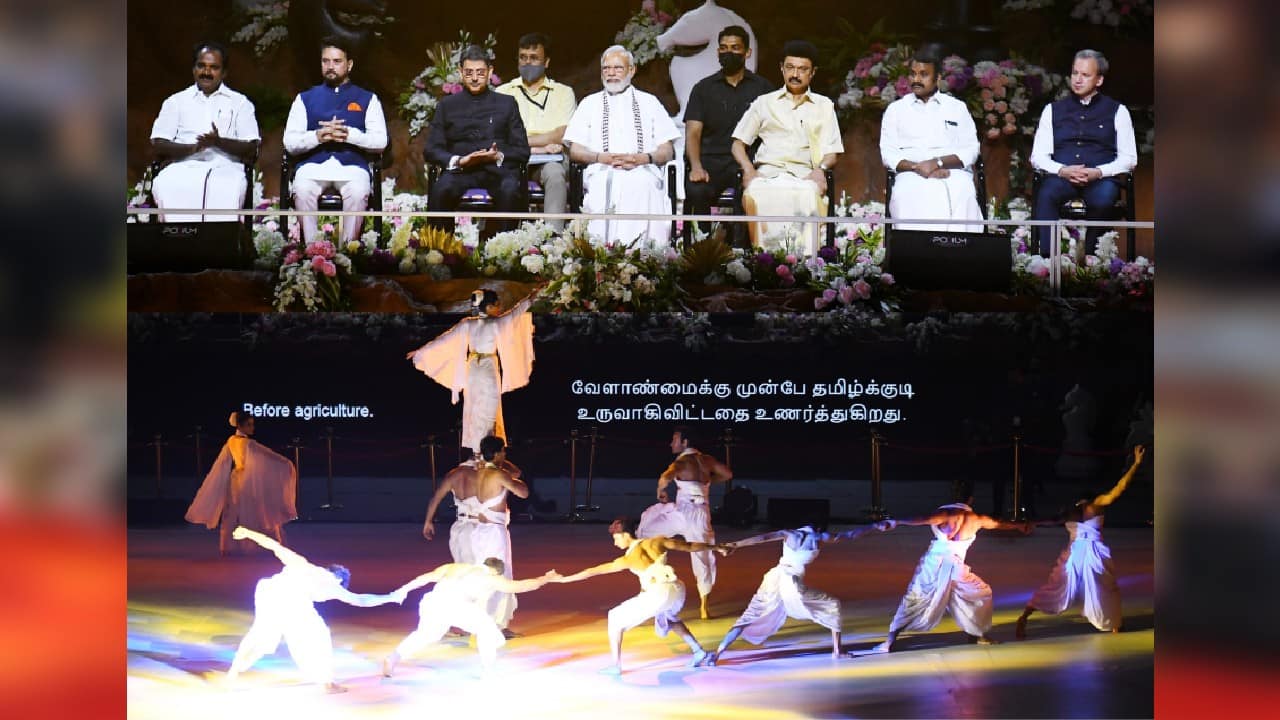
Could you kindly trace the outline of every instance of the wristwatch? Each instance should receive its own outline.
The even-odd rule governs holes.
[[[936,157],[935,161],[939,169],[945,168],[944,167],[944,163],[942,157]]]

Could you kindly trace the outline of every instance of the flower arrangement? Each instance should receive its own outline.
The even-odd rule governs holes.
[[[846,74],[845,91],[837,99],[838,108],[846,112],[865,108],[872,109],[882,109],[895,100],[911,92],[909,79],[910,61],[914,51],[909,45],[899,44],[889,47],[881,43],[873,43],[867,54],[857,60],[853,69]],[[956,55],[950,55],[943,60],[939,88],[954,95],[967,88],[973,77],[973,71],[964,59]]]
[[[666,58],[671,56],[671,52],[662,50],[658,47],[657,39],[674,21],[673,15],[658,8],[654,0],[644,0],[640,10],[630,18],[622,30],[615,35],[615,42],[628,49],[633,54],[637,68],[657,58]]]
[[[1150,22],[1153,17],[1153,0],[1074,0],[1068,13],[1070,18],[1096,25],[1102,25],[1118,28],[1126,25],[1136,27],[1146,22]],[[1005,0],[1001,8],[1006,11],[1024,12],[1048,9],[1057,6],[1055,0]]]
[[[333,225],[326,223],[321,227],[322,237],[309,242],[296,241],[283,247],[284,256],[278,272],[278,280],[274,290],[275,310],[282,311],[299,308],[310,311],[342,309],[345,299],[342,293],[342,281],[350,278],[353,271],[352,262],[346,254],[339,252],[332,240],[334,233]]]
[[[231,38],[232,42],[252,43],[254,54],[259,57],[264,57],[275,47],[288,39],[288,26],[287,21],[290,4],[289,0],[280,0],[276,2],[264,1],[245,3],[244,11],[247,21]],[[339,11],[334,14],[346,25],[357,26],[363,25],[378,26],[395,22],[395,17],[372,13],[352,13]],[[374,29],[373,34],[380,37],[381,33]]]
[[[563,236],[553,238],[538,248],[538,254],[546,257],[537,276],[550,281],[541,294],[539,305],[554,312],[577,311],[629,311],[650,312],[678,309],[682,291],[677,282],[677,254],[673,248],[658,250],[612,242],[596,243],[578,225],[572,225]]]
[[[492,61],[497,41],[495,35],[491,33],[481,42],[473,41],[468,31],[461,30],[455,42],[437,42],[426,50],[428,65],[412,79],[409,85],[398,97],[399,112],[409,123],[410,135],[416,137],[427,127],[433,117],[440,98],[462,91],[460,61],[461,51],[473,44],[481,45]],[[501,83],[500,77],[493,73],[490,78],[490,84],[495,86]]]
[[[469,275],[471,251],[454,235],[442,229],[424,224],[404,223],[394,232],[386,250],[381,250],[367,245],[363,248],[375,262],[376,267],[394,266],[401,274],[426,273],[436,280],[447,280],[459,275]]]

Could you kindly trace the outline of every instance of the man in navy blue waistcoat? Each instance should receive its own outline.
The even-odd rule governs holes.
[[[424,154],[427,161],[446,168],[430,189],[428,203],[429,210],[454,210],[467,189],[485,188],[492,197],[495,211],[527,211],[527,194],[521,170],[530,155],[527,133],[514,98],[491,90],[492,63],[485,50],[472,44],[460,56],[463,91],[441,98],[429,128]],[[432,218],[432,224],[450,231],[454,228],[454,218]],[[501,221],[490,224],[500,229],[514,226],[513,222]]]
[[[1103,83],[1110,64],[1101,52],[1085,49],[1075,54],[1070,77],[1070,95],[1045,107],[1035,137],[1030,161],[1033,167],[1046,173],[1035,198],[1032,219],[1045,220],[1058,219],[1061,204],[1075,197],[1083,198],[1088,208],[1086,220],[1110,219],[1115,216],[1115,205],[1122,187],[1115,176],[1132,172],[1137,162],[1136,144],[1131,117],[1126,107],[1098,90]],[[1036,227],[1033,232],[1041,253],[1049,252],[1050,227]],[[1092,227],[1087,234],[1086,253],[1095,252],[1100,229]]]
[[[283,138],[284,146],[289,153],[301,156],[292,185],[296,210],[316,210],[318,198],[325,187],[335,187],[342,194],[344,211],[365,211],[371,190],[371,177],[366,159],[361,151],[379,153],[388,145],[385,119],[379,99],[371,92],[348,81],[354,63],[340,40],[326,37],[321,46],[321,68],[324,82],[298,94],[291,108]],[[359,239],[363,221],[359,216],[343,219],[343,243]],[[309,241],[317,234],[316,216],[303,216],[304,239]]]

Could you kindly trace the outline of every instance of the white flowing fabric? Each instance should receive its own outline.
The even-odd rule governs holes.
[[[666,637],[672,623],[679,621],[679,613],[683,607],[685,598],[685,587],[677,578],[672,568],[666,564],[665,553],[643,571],[631,571],[640,579],[641,593],[611,609],[608,614],[608,629],[611,634],[633,628],[650,618],[654,619],[655,633],[660,637]],[[626,551],[629,556],[638,545],[637,541]]]
[[[901,172],[897,174],[889,209],[890,215],[895,218],[973,220],[980,223],[971,224],[958,223],[943,225],[930,225],[907,223],[894,225],[900,229],[942,232],[981,232],[983,228],[980,222],[982,218],[978,203],[972,174],[968,170],[951,169],[947,178],[925,178],[914,172]]]
[[[949,610],[959,626],[969,635],[983,635],[992,627],[992,589],[965,564],[965,557],[976,536],[965,540],[949,540],[936,526],[930,526],[935,538],[919,562],[914,575],[890,625],[890,630],[928,631],[939,623],[944,612]]]
[[[464,391],[462,445],[478,453],[480,441],[491,433],[508,443],[501,414],[501,394],[528,385],[534,359],[532,318],[527,311],[533,299],[525,298],[506,313],[496,318],[466,318],[412,353],[411,360],[417,369],[452,391],[452,401],[455,405]],[[496,354],[498,358],[473,356],[468,353],[484,355]]]
[[[232,526],[239,525],[278,538],[281,525],[297,518],[295,505],[297,473],[291,461],[248,437],[233,435],[225,444],[203,482],[185,515],[187,521],[214,529],[221,522]]]
[[[248,188],[244,167],[238,163],[228,164],[220,159],[190,158],[171,163],[163,168],[153,180],[152,190],[158,206],[164,208],[240,209]],[[241,216],[167,213],[163,216],[166,222],[235,222],[241,220]]]
[[[656,503],[641,513],[636,534],[637,538],[682,536],[686,541],[711,544],[715,543],[705,485],[697,482],[676,480],[678,491],[675,503]],[[714,551],[690,552],[691,564],[699,595],[704,596],[711,594],[716,578],[716,559]]]
[[[330,632],[313,603],[330,599],[340,587],[335,576],[326,570],[312,566],[288,566],[281,572],[258,582],[254,594],[255,620],[238,648],[233,665],[245,670],[263,656],[275,652],[282,638],[286,643],[290,654],[307,680],[323,683],[333,681],[332,644]]]
[[[811,180],[786,173],[772,166],[761,166],[760,173],[744,191],[744,196],[754,200],[757,215],[769,215],[824,216],[826,212],[826,198],[819,193],[817,185]],[[761,249],[769,251],[786,250],[797,254],[814,255],[818,248],[820,223],[787,223],[767,222],[761,224],[759,243]],[[780,240],[784,233],[795,237],[794,246],[783,247]]]
[[[482,660],[487,666],[496,659],[497,651],[506,641],[499,627],[485,611],[485,605],[492,591],[489,582],[490,570],[483,566],[475,566],[470,570],[460,570],[437,582],[432,590],[424,594],[419,603],[419,625],[397,646],[396,653],[402,658],[412,657],[425,646],[440,640],[451,627],[456,627],[473,635]]]
[[[1121,602],[1110,551],[1103,541],[1101,530],[1104,518],[1100,515],[1083,522],[1069,522],[1065,524],[1071,543],[1062,551],[1046,583],[1033,594],[1028,606],[1047,614],[1063,613],[1082,593],[1084,602],[1083,614],[1095,628],[1106,632],[1120,626],[1121,618]]]
[[[508,526],[510,517],[509,511],[497,511],[492,508],[505,499],[507,491],[503,489],[500,494],[482,503],[475,495],[459,500],[455,494],[457,517],[451,528],[449,543],[450,551],[455,562],[469,564],[482,564],[488,557],[496,557],[504,561],[504,576],[508,579],[513,579],[511,543]],[[500,628],[507,628],[517,606],[516,594],[493,592],[486,602],[486,609]]]
[[[839,600],[823,592],[805,586],[803,580],[805,569],[819,554],[816,536],[811,533],[787,531],[778,565],[768,571],[746,609],[734,626],[743,628],[742,637],[754,644],[762,643],[783,625],[787,617],[812,621],[830,630],[839,631],[841,626],[841,606]]]

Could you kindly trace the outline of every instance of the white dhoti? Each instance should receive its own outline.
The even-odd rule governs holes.
[[[761,166],[761,174],[744,190],[744,201],[749,213],[760,215],[801,216],[814,217],[826,215],[826,198],[819,193],[817,185],[811,180],[789,174],[771,166]],[[757,241],[761,248],[769,251],[782,249],[799,254],[815,255],[818,248],[819,229],[823,225],[816,223],[766,223],[758,223]]]
[[[494,557],[501,559],[504,564],[504,576],[508,579],[513,579],[511,542],[508,526],[509,512],[497,512],[486,508],[474,496],[458,502],[458,516],[451,528],[449,542],[450,551],[455,563],[482,564],[487,558]],[[495,592],[487,600],[485,608],[499,628],[507,628],[518,604],[515,594]],[[477,519],[482,516],[486,519],[483,523]]]
[[[1103,543],[1100,533],[1090,520],[1082,523],[1067,523],[1068,531],[1074,536],[1069,546],[1062,551],[1046,583],[1033,594],[1028,606],[1046,614],[1057,614],[1066,610],[1079,596],[1083,596],[1083,614],[1095,628],[1106,632],[1119,627],[1121,622],[1121,601],[1109,548]]]
[[[949,610],[957,623],[969,635],[982,636],[992,627],[992,589],[965,564],[964,559],[972,538],[966,541],[950,541],[943,537],[937,537],[920,561],[914,575],[890,625],[890,631],[928,631],[939,623],[944,612]]]
[[[419,626],[401,641],[395,652],[402,658],[410,657],[421,651],[423,647],[439,641],[451,627],[456,627],[475,636],[477,649],[484,663],[489,666],[496,659],[497,651],[506,641],[500,629],[491,617],[476,603],[450,589],[438,587],[423,595],[419,604]]]
[[[641,514],[636,533],[637,538],[682,536],[687,542],[715,544],[715,536],[711,524],[709,507],[705,498],[689,496],[681,492],[674,503],[657,503],[649,507]],[[692,569],[700,596],[708,596],[716,581],[716,560],[714,552],[709,550],[690,553]]]
[[[950,169],[948,178],[925,178],[914,172],[901,172],[896,175],[889,210],[890,216],[895,218],[922,219],[983,220],[977,199],[972,174],[966,170]],[[894,224],[895,228],[911,230],[931,230],[941,232],[980,232],[984,229],[980,223],[976,224],[923,225],[910,223]]]
[[[762,643],[782,626],[788,617],[811,621],[838,633],[841,626],[841,606],[839,600],[821,591],[803,585],[803,570],[780,564],[767,572],[745,611],[734,626],[743,628],[742,637],[754,644]]]
[[[495,353],[482,356],[470,356],[466,388],[463,393],[462,446],[479,453],[481,440],[491,434],[507,443],[501,405],[501,379],[499,373],[499,361]]]
[[[255,614],[253,624],[242,640],[236,654],[235,665],[240,669],[248,668],[265,655],[275,652],[282,637],[291,656],[309,682],[329,683],[333,678],[332,642],[329,629],[308,597],[287,577],[277,575],[258,581],[254,594]]]
[[[660,167],[651,165],[625,170],[595,165],[588,168],[584,177],[585,194],[583,211],[589,213],[606,213],[622,216],[629,214],[671,214],[671,209]],[[592,220],[588,226],[588,232],[604,241],[619,241],[624,244],[643,244],[663,248],[670,242],[670,221],[627,220],[617,217],[607,220]]]
[[[679,622],[679,615],[685,600],[685,587],[676,577],[673,570],[663,562],[656,562],[640,574],[641,593],[611,609],[608,614],[608,632],[613,635],[633,628],[653,617],[655,632],[659,637],[666,637],[672,623]]]
[[[291,186],[294,197],[294,205],[297,210],[316,210],[319,196],[325,187],[332,186],[337,188],[343,198],[343,211],[362,211],[366,209],[368,197],[371,192],[371,180],[367,168],[362,165],[344,165],[333,157],[321,163],[305,163],[298,167]],[[352,216],[341,218],[342,233],[341,238],[343,242],[358,241],[363,224],[363,216]],[[317,231],[317,221],[315,215],[302,217],[304,238],[309,241],[314,238]]]
[[[248,189],[243,165],[219,159],[211,160],[189,159],[171,163],[164,167],[152,181],[152,191],[158,206],[162,208],[195,209],[240,209]],[[165,213],[162,218],[166,222],[238,221],[239,215],[209,215],[177,213]]]

